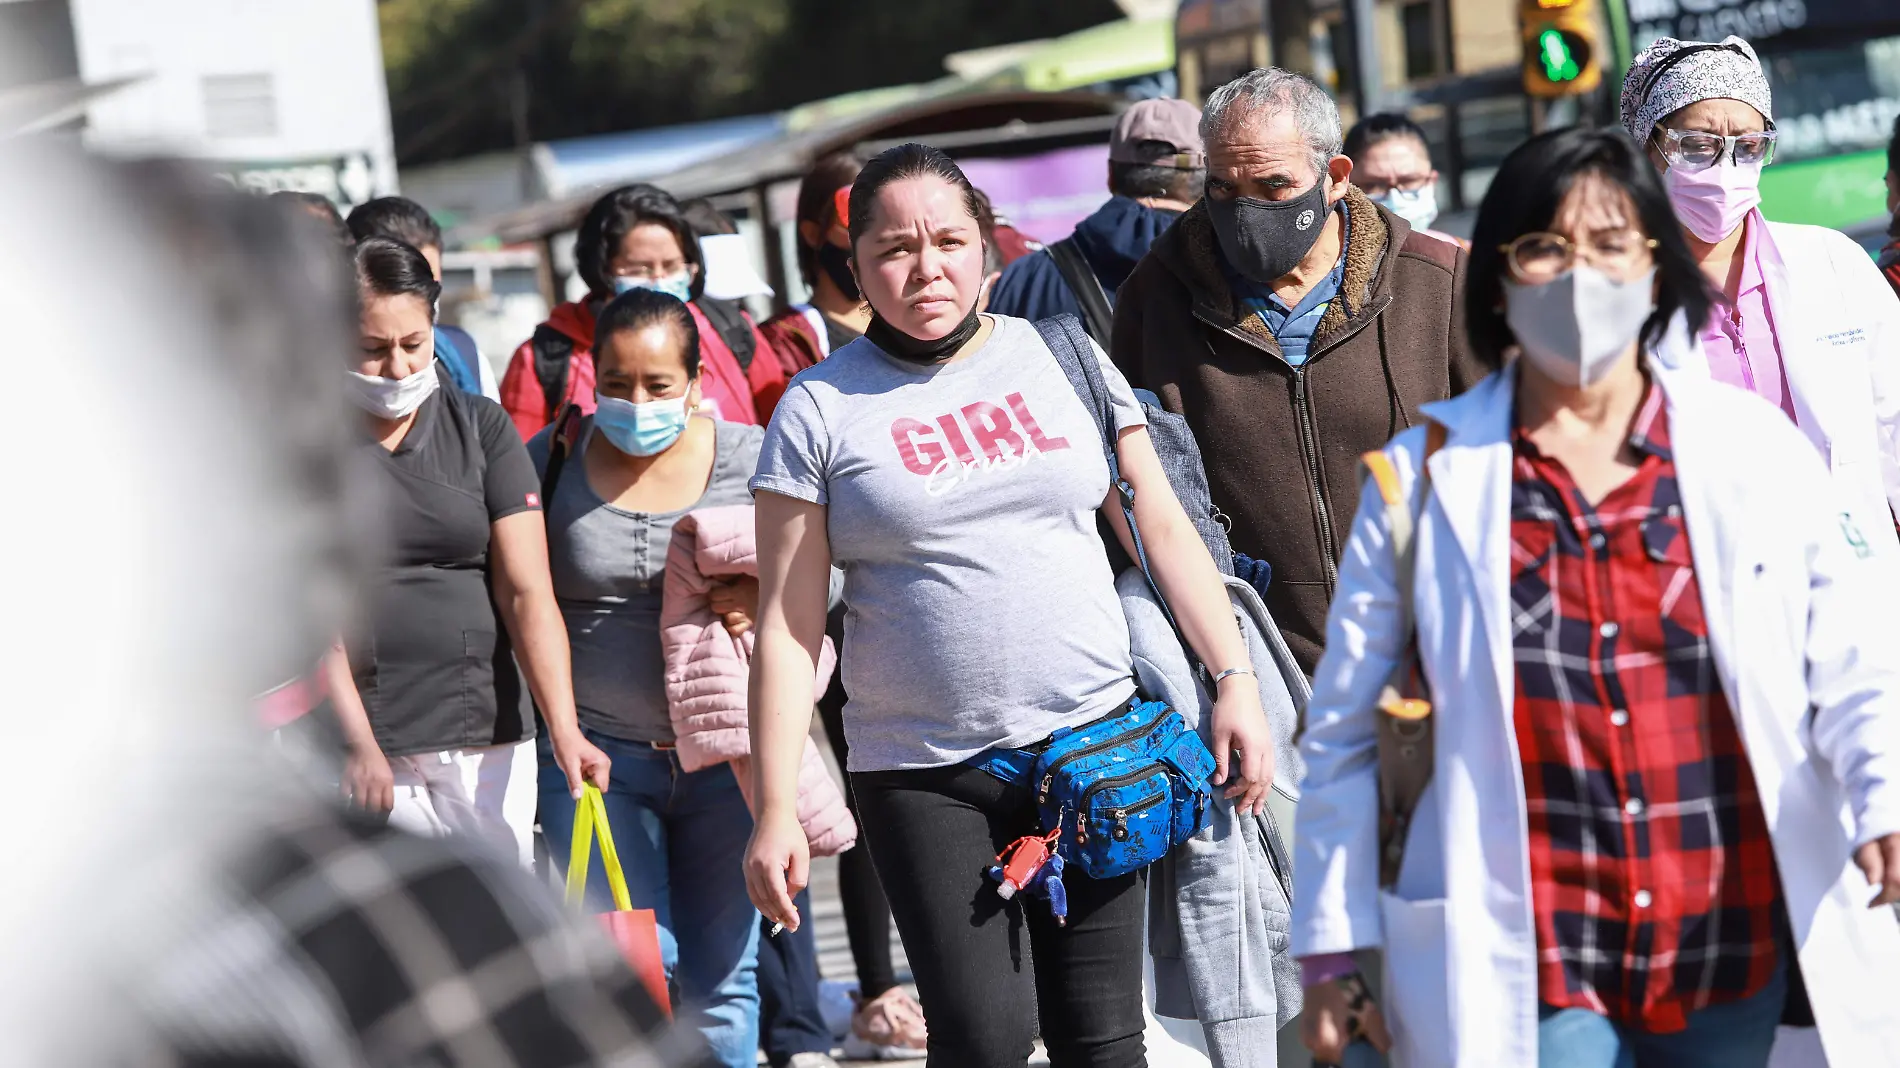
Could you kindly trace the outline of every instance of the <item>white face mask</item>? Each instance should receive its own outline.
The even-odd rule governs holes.
[[[1548,378],[1567,386],[1588,386],[1603,379],[1619,358],[1639,336],[1654,308],[1653,285],[1655,268],[1627,282],[1618,282],[1585,263],[1577,263],[1572,270],[1547,283],[1532,286],[1505,280],[1503,287],[1506,319],[1526,359]]]
[[[439,377],[433,362],[405,378],[398,380],[347,371],[347,392],[350,399],[364,410],[377,417],[394,420],[404,418],[419,408],[439,388]]]
[[[1434,182],[1430,182],[1415,190],[1408,191],[1395,188],[1373,200],[1405,220],[1416,230],[1427,229],[1438,215]]]

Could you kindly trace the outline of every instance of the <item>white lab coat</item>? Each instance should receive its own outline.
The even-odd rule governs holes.
[[[1766,224],[1783,264],[1765,264],[1764,280],[1769,292],[1775,334],[1799,427],[1829,467],[1859,525],[1879,554],[1900,553],[1893,516],[1900,513],[1900,300],[1864,250],[1840,232],[1818,226],[1770,223]],[[1656,358],[1666,366],[1708,376],[1708,363],[1699,341],[1678,328],[1659,347]]]
[[[1386,955],[1385,1007],[1397,1038],[1395,1068],[1532,1066],[1537,1058],[1538,982],[1522,769],[1515,739],[1509,556],[1514,365],[1453,399],[1424,407],[1448,429],[1447,443],[1430,460],[1433,492],[1415,532],[1417,636],[1438,719],[1434,777],[1416,817],[1395,895],[1377,886],[1377,800],[1374,701],[1399,652],[1394,566],[1378,491],[1367,484],[1346,550],[1301,747],[1307,765],[1295,836],[1293,946],[1299,956],[1378,946]],[[1900,627],[1886,570],[1854,546],[1819,461],[1784,414],[1741,390],[1660,369],[1689,538],[1720,679],[1744,740],[1781,871],[1787,908],[1827,1056],[1836,1066],[1900,1065],[1900,1013],[1893,996],[1900,969],[1900,929],[1891,910],[1866,907],[1874,892],[1850,859],[1856,844],[1900,830]],[[1409,492],[1425,430],[1415,426],[1386,449]]]

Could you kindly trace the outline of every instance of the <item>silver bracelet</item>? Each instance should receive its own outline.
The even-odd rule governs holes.
[[[1228,677],[1238,675],[1244,675],[1255,676],[1255,672],[1250,668],[1231,668],[1220,672],[1214,677],[1213,682],[1215,686]]]

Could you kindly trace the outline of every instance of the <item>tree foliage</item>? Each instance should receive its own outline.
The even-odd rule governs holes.
[[[1052,3],[1011,0],[487,0],[378,0],[398,155],[407,164],[507,148],[515,142],[515,103],[525,98],[527,131],[537,141],[775,110],[840,93],[938,78],[950,52],[1064,33],[1118,17],[1113,0],[1064,0]]]

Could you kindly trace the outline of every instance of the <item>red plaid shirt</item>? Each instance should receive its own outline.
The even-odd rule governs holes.
[[[1749,763],[1715,669],[1685,527],[1661,392],[1652,385],[1639,410],[1630,444],[1642,459],[1635,475],[1592,508],[1561,464],[1543,455],[1521,430],[1516,433],[1512,501],[1512,603],[1516,690],[1514,718],[1528,805],[1529,847],[1542,1001],[1554,1006],[1585,1008],[1643,1032],[1680,1031],[1696,1009],[1753,995],[1766,985],[1776,960],[1779,888],[1773,853]]]

